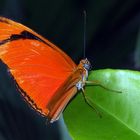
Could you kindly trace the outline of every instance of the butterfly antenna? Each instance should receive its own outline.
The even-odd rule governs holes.
[[[84,17],[84,47],[83,45],[84,49],[84,51],[83,49],[84,53],[83,55],[85,55],[83,57],[85,58],[86,45],[86,10],[83,11]]]

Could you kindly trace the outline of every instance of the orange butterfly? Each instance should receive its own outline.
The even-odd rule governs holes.
[[[88,72],[91,66],[90,62],[86,59],[81,60],[78,66],[71,60],[72,59],[56,46],[32,30],[25,26],[19,23],[13,21],[6,18],[0,17],[0,59],[6,64],[9,69],[9,71],[16,82],[17,85],[20,92],[23,96],[26,101],[37,111],[48,118],[50,122],[54,122],[59,118],[60,114],[64,109],[72,97],[76,94],[78,90],[83,90],[84,94],[84,87],[86,83],[90,83],[94,84],[94,80],[93,82],[87,81],[88,76]]]

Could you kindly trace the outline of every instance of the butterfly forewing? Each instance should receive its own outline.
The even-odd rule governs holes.
[[[66,80],[73,72],[76,66],[69,56],[68,56],[56,46],[36,33],[30,29],[20,24],[5,18],[0,18],[0,58],[8,67],[10,72],[15,80],[22,94],[24,93],[24,98],[30,103],[32,107],[38,110],[44,115],[48,115],[48,111],[51,111],[46,108],[50,101],[52,97],[54,97],[57,90]]]

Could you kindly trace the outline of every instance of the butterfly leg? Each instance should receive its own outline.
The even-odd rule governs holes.
[[[103,88],[112,92],[121,93],[123,92],[121,91],[120,91],[112,89],[106,87],[98,81],[86,81],[84,82],[88,85],[87,86],[93,85],[94,86],[99,86]]]
[[[86,96],[84,88],[82,88],[82,94],[86,103],[95,111],[97,115],[101,118],[102,116],[98,109],[97,110],[96,106],[91,99]]]

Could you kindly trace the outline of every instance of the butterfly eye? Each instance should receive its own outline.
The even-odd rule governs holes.
[[[87,58],[80,61],[80,62],[86,70],[89,70],[87,71],[91,70],[92,66],[91,68],[91,63],[89,62]]]
[[[84,64],[84,68],[89,71],[90,69],[91,71],[92,67],[89,61],[88,63],[86,63]]]

